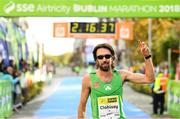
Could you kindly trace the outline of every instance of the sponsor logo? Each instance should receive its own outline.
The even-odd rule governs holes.
[[[4,12],[8,14],[15,9],[16,4],[12,1],[9,2],[5,5],[3,9],[4,9]]]
[[[108,103],[112,103],[117,102],[117,98],[116,97],[114,98],[108,98]]]

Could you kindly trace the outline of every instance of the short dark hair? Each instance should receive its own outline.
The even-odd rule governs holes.
[[[99,48],[103,48],[108,49],[111,53],[111,54],[114,58],[115,53],[114,50],[111,45],[107,44],[108,43],[104,43],[102,44],[98,44],[93,50],[93,55],[95,62],[97,58],[96,54],[97,56],[97,51]]]

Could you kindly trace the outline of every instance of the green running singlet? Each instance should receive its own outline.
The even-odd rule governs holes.
[[[91,99],[92,115],[94,119],[124,119],[126,118],[124,113],[123,111],[122,94],[123,89],[122,88],[122,80],[120,75],[117,70],[113,70],[113,76],[111,82],[106,83],[101,80],[97,77],[96,72],[94,72],[90,73],[91,83],[91,90],[90,95]]]

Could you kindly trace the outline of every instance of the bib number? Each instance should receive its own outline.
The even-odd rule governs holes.
[[[118,96],[105,96],[103,97],[99,97],[98,100],[98,104],[99,118],[102,119],[119,119],[120,117],[119,101],[119,100]]]

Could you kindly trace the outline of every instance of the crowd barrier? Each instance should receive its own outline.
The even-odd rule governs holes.
[[[167,101],[168,107],[167,105],[168,109],[168,113],[172,116],[178,118],[180,118],[180,81],[178,80],[169,80],[168,85],[168,91],[167,89],[168,93],[168,103]]]
[[[30,73],[26,73],[26,75],[22,76],[20,81],[21,83],[21,87],[24,88],[28,88],[28,93],[24,98],[25,101],[29,101],[31,98],[35,96],[39,93],[40,93],[43,87],[45,81],[50,82],[53,76],[53,74],[52,73],[48,73],[48,75],[44,75],[40,74],[34,75]],[[12,95],[13,86],[11,81],[7,79],[5,80],[1,79],[1,75],[0,77],[0,119],[4,119],[11,116],[13,113]],[[45,77],[43,80],[42,77]]]
[[[12,85],[10,81],[6,80],[1,80],[0,78],[0,119],[5,119],[3,118],[9,117],[11,116],[13,112],[12,111],[12,107],[13,109],[12,104]]]

